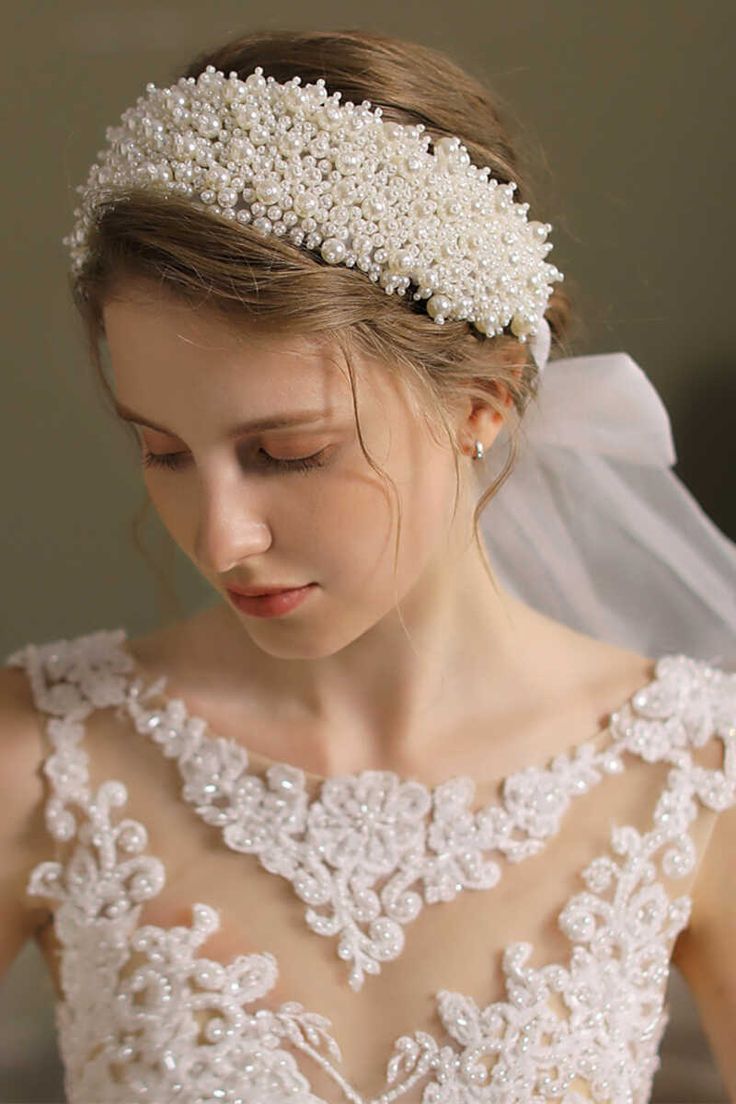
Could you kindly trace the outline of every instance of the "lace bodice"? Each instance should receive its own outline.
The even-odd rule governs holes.
[[[474,780],[460,776],[432,788],[384,770],[326,779],[316,798],[309,797],[303,772],[283,762],[271,765],[262,779],[250,770],[248,753],[239,743],[212,735],[178,698],[153,705],[166,680],[145,686],[117,628],[19,649],[5,663],[25,669],[53,751],[43,763],[49,786],[47,828],[65,856],[40,862],[31,872],[27,892],[53,901],[63,995],[55,1010],[69,1104],[130,1104],[134,1101],[192,1104],[385,1104],[410,1098],[425,1104],[579,1104],[583,1101],[641,1104],[648,1100],[666,1015],[664,993],[674,939],[689,921],[690,897],[666,889],[693,872],[697,857],[691,829],[704,807],[717,813],[736,802],[736,675],[682,654],[659,657],[652,679],[608,718],[605,743],[586,743],[541,768],[527,768],[505,779],[499,800],[473,809]],[[198,950],[221,923],[216,907],[194,900],[188,925],[140,924],[142,905],[159,895],[167,879],[163,861],[149,851],[146,825],[124,814],[129,790],[116,778],[91,786],[84,722],[93,711],[111,707],[177,765],[183,798],[231,851],[252,854],[263,869],[287,881],[302,903],[307,928],[330,941],[356,997],[402,953],[409,928],[423,910],[473,891],[493,891],[507,867],[539,853],[556,833],[571,803],[634,761],[666,767],[648,829],[613,823],[608,848],[580,871],[581,888],[567,900],[556,920],[570,950],[563,961],[531,966],[532,943],[515,941],[502,951],[504,998],[484,1005],[462,992],[444,989],[435,992],[437,1033],[420,1030],[396,1038],[380,1095],[366,1096],[345,1077],[331,1020],[296,1001],[270,1001],[280,964],[268,948],[219,963]],[[330,1096],[315,1095],[309,1073],[318,1068],[334,1088]],[[720,748],[717,767],[701,765],[697,751],[714,743]]]

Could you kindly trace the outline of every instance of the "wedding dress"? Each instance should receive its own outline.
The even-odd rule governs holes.
[[[475,779],[459,775],[432,787],[387,770],[321,778],[247,752],[247,743],[218,736],[180,700],[163,695],[167,679],[146,680],[120,628],[21,647],[5,663],[25,670],[45,729],[49,856],[31,872],[27,893],[45,899],[52,911],[62,989],[55,1016],[69,1104],[216,1104],[410,1104],[579,1104],[584,1101],[641,1104],[648,1100],[667,1014],[664,997],[674,939],[688,924],[694,878],[713,819],[736,801],[736,675],[695,656],[674,652],[656,657],[650,676],[589,738],[547,762],[506,776],[493,800],[478,799]],[[369,1032],[391,1031],[412,1006],[420,1020],[395,1031],[377,1069],[360,1055],[378,1052]],[[149,784],[153,802],[168,812],[155,831],[130,811]],[[230,925],[229,953],[201,950]],[[171,875],[180,895],[156,914]],[[105,771],[110,746],[118,748],[115,777]],[[342,1060],[346,1043],[352,1056],[352,1075]]]

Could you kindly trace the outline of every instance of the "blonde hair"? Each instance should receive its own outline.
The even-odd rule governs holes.
[[[339,265],[329,266],[318,256],[273,235],[266,236],[197,207],[186,199],[130,189],[102,207],[90,238],[88,260],[72,284],[72,294],[85,326],[92,362],[108,399],[113,395],[101,365],[102,307],[130,278],[151,281],[190,305],[255,332],[304,335],[333,342],[343,356],[350,380],[359,441],[369,465],[383,478],[394,483],[371,459],[361,433],[351,353],[358,351],[377,358],[402,376],[432,428],[443,429],[454,455],[457,499],[460,451],[447,417],[458,401],[473,397],[503,415],[509,426],[509,451],[500,473],[480,497],[473,515],[473,537],[481,548],[478,525],[483,510],[510,475],[518,455],[518,425],[528,403],[536,394],[539,374],[527,348],[510,333],[482,339],[462,320],[438,326],[411,297],[389,296],[363,274]],[[328,93],[341,90],[342,100],[381,106],[385,121],[423,125],[433,138],[457,134],[477,166],[488,166],[498,182],[516,181],[515,202],[529,202],[535,218],[542,218],[491,91],[442,53],[426,46],[373,32],[349,30],[304,32],[284,31],[251,32],[197,56],[180,76],[196,77],[207,65],[245,77],[258,65],[280,82],[300,74],[303,85],[324,78]],[[555,284],[545,314],[552,333],[552,352],[566,355],[573,320],[569,296]],[[139,533],[150,502],[148,495],[133,521],[133,540],[166,589],[165,611],[180,612],[169,567],[149,559]],[[401,531],[401,504],[394,557],[395,570]]]

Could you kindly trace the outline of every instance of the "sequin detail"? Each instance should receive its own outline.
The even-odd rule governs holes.
[[[126,634],[119,629],[22,649],[5,660],[26,670],[54,750],[43,765],[52,790],[45,810],[50,833],[73,846],[68,862],[43,861],[31,873],[27,892],[56,899],[55,929],[60,942],[64,999],[56,1009],[69,1104],[175,1100],[193,1104],[335,1104],[312,1094],[305,1069],[308,1059],[324,1069],[350,1104],[389,1104],[423,1083],[422,1104],[579,1104],[584,1100],[642,1104],[648,1099],[666,1016],[662,1003],[672,944],[689,919],[689,896],[670,899],[660,878],[678,879],[693,871],[696,851],[688,830],[702,805],[719,812],[736,802],[736,676],[682,654],[659,658],[653,680],[610,717],[610,742],[604,749],[556,758],[547,770],[530,769],[509,777],[493,825],[512,861],[556,831],[571,795],[602,772],[625,770],[624,753],[671,765],[648,832],[615,825],[609,853],[599,856],[582,872],[585,889],[571,898],[558,915],[559,927],[572,945],[568,962],[530,968],[533,944],[515,941],[503,953],[506,998],[482,1007],[461,992],[437,991],[437,1014],[452,1043],[443,1045],[423,1030],[397,1038],[386,1068],[386,1089],[368,1101],[340,1072],[341,1055],[329,1020],[293,1001],[273,1011],[259,1005],[278,980],[278,965],[272,953],[238,955],[226,965],[197,955],[198,949],[219,924],[218,910],[196,901],[190,926],[138,926],[142,903],[160,893],[166,877],[161,860],[145,853],[148,836],[142,823],[115,814],[127,801],[126,786],[113,778],[90,790],[87,755],[81,745],[84,719],[97,707],[141,705],[140,684],[131,696],[132,659],[120,646]],[[430,790],[382,771],[342,777],[310,806],[294,768],[272,767],[267,786],[254,787],[235,743],[205,737],[202,721],[182,715],[162,745],[184,765],[187,745],[196,756],[185,779],[186,797],[202,810],[250,809],[248,830],[284,834],[287,842],[312,828],[309,812],[317,806],[314,827],[323,843],[322,862],[366,838],[355,825],[357,797],[375,811],[375,842],[365,851],[368,872],[385,871],[409,851],[415,864],[421,852],[420,816],[426,820],[425,848],[436,820],[447,831],[448,820],[436,812],[450,791],[465,832],[475,827],[478,848],[486,820],[462,819],[472,793],[463,778]],[[723,742],[722,766],[709,770],[694,763],[693,752],[715,737]],[[389,808],[400,824],[399,845],[380,825]],[[275,805],[279,779],[293,782],[289,804]],[[246,830],[242,821],[232,818],[218,827]],[[261,803],[243,804],[242,786]],[[218,788],[201,792],[214,770]],[[170,715],[153,732],[166,733]]]
[[[309,928],[320,935],[338,938],[337,955],[351,965],[348,983],[356,992],[362,988],[366,974],[379,974],[382,963],[398,958],[405,944],[403,927],[415,919],[425,904],[450,901],[464,890],[493,888],[501,876],[501,865],[485,853],[495,852],[515,863],[538,853],[556,831],[572,797],[584,793],[607,771],[618,768],[609,755],[596,755],[590,744],[555,759],[548,770],[526,769],[505,780],[502,802],[471,812],[475,788],[472,778],[461,775],[431,789],[415,780],[404,781],[391,771],[369,771],[324,780],[319,798],[310,804],[304,772],[287,764],[274,764],[265,771],[265,781],[249,772],[247,750],[231,740],[209,736],[202,719],[190,716],[181,699],[169,699],[163,708],[147,709],[141,702],[161,692],[162,679],[146,690],[140,677],[130,687],[125,703],[138,730],[151,738],[177,765],[183,781],[182,795],[204,821],[219,828],[229,849],[256,855],[264,869],[289,880],[298,896],[309,906],[304,914]]]

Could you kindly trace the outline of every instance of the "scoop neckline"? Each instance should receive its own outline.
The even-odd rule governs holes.
[[[479,779],[468,773],[455,773],[436,783],[428,784],[413,776],[402,774],[389,768],[371,768],[325,776],[313,773],[287,760],[272,758],[252,749],[245,743],[216,731],[205,717],[191,709],[184,698],[159,690],[147,697],[149,691],[159,683],[169,684],[169,676],[165,674],[151,675],[143,669],[129,647],[130,642],[127,632],[123,627],[120,646],[130,663],[128,686],[137,681],[140,689],[139,696],[158,703],[150,707],[164,712],[175,702],[183,714],[184,723],[195,722],[201,726],[200,739],[209,744],[222,744],[241,749],[247,756],[248,768],[265,775],[272,767],[299,772],[306,784],[321,792],[326,783],[342,780],[356,780],[367,774],[384,774],[396,779],[401,784],[410,783],[420,785],[431,795],[450,782],[471,781],[474,791],[496,789],[502,795],[504,785],[509,781],[530,772],[549,773],[556,760],[564,758],[571,761],[588,746],[598,751],[597,745],[610,731],[611,717],[631,705],[635,697],[651,687],[658,677],[659,664],[672,653],[648,658],[648,673],[637,687],[608,712],[595,730],[582,740],[550,754],[542,761],[535,761],[498,778]]]

